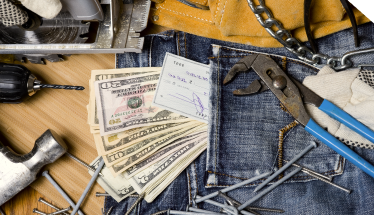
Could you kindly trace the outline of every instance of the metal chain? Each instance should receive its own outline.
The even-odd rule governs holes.
[[[255,5],[254,0],[247,0],[249,6],[255,15],[258,21],[266,30],[270,35],[281,43],[286,48],[300,59],[308,63],[313,65],[322,64],[322,61],[324,61],[329,65],[335,69],[340,70],[348,68],[353,65],[350,60],[345,58],[344,61],[338,57],[330,57],[326,55],[318,53],[315,53],[307,47],[301,44],[296,38],[292,37],[291,33],[283,27],[283,25],[276,19],[265,5],[264,0],[258,0],[261,5]],[[268,19],[265,19],[261,16],[262,14],[266,15]],[[341,65],[337,67],[337,63],[340,63]],[[277,29],[275,31],[272,29]]]

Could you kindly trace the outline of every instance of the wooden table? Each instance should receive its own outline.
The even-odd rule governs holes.
[[[52,202],[30,187],[28,187],[18,194],[2,206],[1,207],[7,215],[31,215],[34,208],[38,209],[40,211],[47,213],[51,213],[55,211],[55,210],[38,201],[39,198],[42,198],[50,203],[54,205],[62,205],[57,203]],[[153,34],[165,31],[170,29],[160,26],[149,23],[148,27],[142,32],[142,36],[143,35]],[[65,63],[69,63],[69,58],[73,58],[76,56],[72,56],[67,58]],[[36,65],[42,67],[45,65]],[[115,63],[113,59],[113,65]]]

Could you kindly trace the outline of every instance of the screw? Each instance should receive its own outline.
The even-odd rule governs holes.
[[[152,215],[160,215],[168,212],[168,210],[164,210],[162,211],[161,211],[151,214]]]
[[[145,193],[141,193],[143,194],[140,194],[138,198],[126,213],[125,215],[129,215],[131,212],[141,200],[145,197]]]
[[[244,208],[260,198],[272,190],[276,187],[278,186],[285,181],[297,173],[303,168],[300,167],[288,174],[284,177],[278,181],[274,183],[274,184],[267,188],[262,192],[252,198],[243,204],[238,207],[238,211],[239,210],[245,209]]]
[[[53,205],[41,198],[40,197],[38,201],[43,203],[52,208],[58,211],[61,210],[61,209]],[[62,214],[68,215],[70,214],[65,212]]]
[[[72,208],[70,205],[69,207],[61,210],[59,210],[55,212],[48,214],[46,215],[55,215],[62,214],[70,210],[72,210]]]
[[[106,215],[110,215],[111,212],[113,208],[113,205],[108,211]]]
[[[246,180],[242,182],[236,184],[232,186],[228,187],[216,192],[210,194],[195,200],[196,203],[199,203],[208,199],[212,198],[216,196],[218,196],[219,192],[224,193],[228,192],[235,189],[243,186],[259,179],[269,176],[272,172],[270,171],[268,172],[267,172],[249,179]]]
[[[90,170],[90,171],[95,172],[96,170],[91,166],[82,161],[68,152],[66,152],[66,155],[70,157],[71,158],[84,166]],[[98,173],[100,174],[100,176],[104,177],[102,173]]]
[[[158,15],[154,15],[152,18],[153,21],[158,21],[159,20],[159,16]]]
[[[91,179],[85,189],[83,193],[78,201],[76,206],[72,206],[74,207],[73,213],[72,211],[71,215],[75,215],[83,201],[88,192],[92,186],[93,184],[96,180],[100,172],[105,164],[103,159],[101,157],[101,160],[98,167],[94,173]]]
[[[330,181],[332,181],[332,177],[326,176],[317,172],[314,171],[305,167],[303,167],[295,163],[291,164],[296,167],[300,167],[304,168],[300,171],[304,171],[303,172],[308,174],[311,173],[312,173],[312,177],[314,175],[316,175]],[[285,160],[283,161],[287,162],[289,161]]]
[[[53,179],[49,174],[48,171],[44,171],[42,174],[42,176],[46,177],[48,180],[55,188],[63,197],[72,207],[75,207],[75,204],[70,198],[62,189]],[[78,214],[81,215],[85,215],[80,211],[78,211]]]
[[[310,143],[305,149],[298,154],[290,161],[285,165],[277,171],[266,180],[258,186],[257,187],[254,191],[255,192],[256,192],[262,188],[267,184],[273,180],[276,177],[283,172],[290,166],[310,150],[317,147],[317,144],[314,142]]]
[[[47,215],[47,214],[40,211],[35,208],[33,209],[33,213],[36,213],[42,215]]]

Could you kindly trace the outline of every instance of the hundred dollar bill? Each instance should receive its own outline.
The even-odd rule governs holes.
[[[183,171],[201,152],[201,151],[206,149],[207,143],[206,138],[204,141],[198,142],[194,142],[182,148],[158,162],[152,165],[129,179],[131,184],[138,193],[146,193],[146,198],[148,194],[149,196],[149,192],[153,190],[164,180],[169,176],[173,176],[173,179]]]
[[[105,80],[115,78],[127,77],[152,72],[156,72],[161,71],[161,67],[145,67],[141,68],[129,68],[119,69],[97,70],[91,70],[90,89],[89,114],[89,116],[88,121],[91,126],[95,126],[99,127],[99,120],[97,116],[97,110],[95,98],[95,89],[93,85],[95,81]]]
[[[201,132],[196,132],[176,140],[171,144],[161,149],[152,155],[141,162],[132,166],[123,173],[123,176],[128,179],[137,174],[146,168],[178,150],[186,146],[191,146],[196,143],[200,142],[206,139],[207,137],[207,132],[205,131],[199,131]]]
[[[131,185],[129,181],[121,175],[117,177],[113,177],[108,168],[104,165],[103,169],[101,171],[104,177],[98,176],[97,181],[104,190],[110,195],[118,202],[119,202],[135,192],[135,190]],[[99,156],[89,165],[96,169],[99,165],[101,156]],[[89,170],[89,174],[93,176],[94,172]]]
[[[99,119],[100,133],[102,136],[139,127],[158,125],[169,123],[177,123],[192,120],[189,118],[152,105],[153,98],[157,85],[160,74],[160,72],[153,72],[145,74],[134,76],[104,80],[95,82],[95,88],[97,108],[97,114]]]
[[[102,136],[99,134],[94,135],[95,142],[98,142],[97,146],[98,146],[97,150],[99,151],[99,154],[104,155],[109,154],[116,151],[134,144],[162,133],[166,133],[174,130],[178,130],[185,127],[187,122],[180,123],[171,123],[160,125],[151,126],[135,128],[130,130],[117,133],[109,135]]]
[[[194,122],[188,122],[185,127],[180,129],[160,134],[144,140],[115,152],[103,156],[104,161],[105,161],[107,166],[110,167],[117,164],[114,168],[114,172],[119,173],[120,169],[124,171],[124,168],[123,164],[127,162],[128,158],[136,156],[136,160],[140,162],[140,159],[144,159],[149,156],[158,149],[162,147],[179,138],[189,134],[200,128],[199,121],[198,123]]]
[[[172,169],[166,174],[165,175],[162,180],[159,180],[159,182],[154,184],[155,185],[151,187],[153,188],[148,188],[146,192],[145,200],[149,203],[151,202],[175,180],[181,172],[207,148],[207,142],[205,142],[205,145],[201,146],[198,148],[192,153],[182,161],[180,163],[182,164],[177,166]]]

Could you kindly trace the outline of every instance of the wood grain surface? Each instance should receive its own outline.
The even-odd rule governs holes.
[[[89,164],[97,155],[95,145],[87,123],[87,114],[86,107],[89,97],[88,81],[91,69],[115,69],[115,54],[94,54],[92,55],[74,55],[67,57],[65,62],[49,63],[42,65],[32,64],[28,62],[23,64],[44,83],[55,84],[81,85],[87,88],[82,92],[44,89],[24,103],[16,105],[8,104],[0,104],[0,139],[4,144],[9,146],[17,153],[24,154],[30,152],[35,141],[46,129],[51,128],[60,134],[69,147],[69,152]],[[7,215],[32,215],[34,208],[46,213],[51,213],[55,211],[37,200],[41,197],[56,206],[62,208],[69,207],[68,203],[54,189],[45,178],[39,177],[34,183],[1,206]],[[77,201],[91,177],[84,167],[64,155],[53,164],[46,167],[52,176],[75,202]],[[89,193],[81,208],[88,215],[94,214],[101,215],[100,209],[103,207],[104,199],[95,197],[94,192],[104,192],[102,188],[96,184]],[[142,35],[152,34],[168,30],[168,28],[151,24],[147,28]]]

